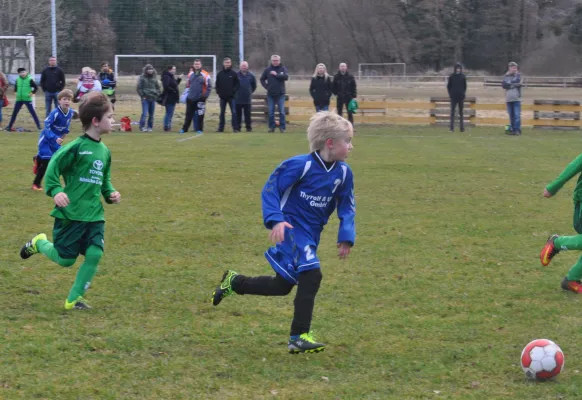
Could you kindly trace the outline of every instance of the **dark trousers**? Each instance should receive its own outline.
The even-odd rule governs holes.
[[[315,297],[319,289],[322,278],[321,269],[314,269],[303,272],[299,274],[297,292],[294,301],[294,315],[291,327],[290,335],[292,336],[304,334],[310,331],[313,313]],[[248,294],[268,296],[284,296],[290,293],[294,285],[285,280],[280,274],[274,276],[247,277],[239,275],[234,279],[232,287],[237,294]]]
[[[192,122],[193,122],[195,132],[196,131],[203,131],[206,100],[198,100],[194,101],[189,99],[188,98],[186,106],[186,114],[184,123],[182,128],[184,132],[188,131]]]
[[[241,126],[237,125],[237,116],[236,105],[234,99],[224,99],[220,98],[220,108],[219,123],[218,130],[223,132],[225,125],[225,117],[226,107],[228,103],[231,113],[231,122],[233,130],[239,130]]]
[[[17,116],[21,109],[25,104],[33,119],[36,125],[39,130],[41,129],[40,123],[31,101],[16,101],[12,115],[9,123],[7,127],[7,130],[12,128]]]
[[[37,171],[33,184],[38,186],[40,187],[48,166],[50,159],[45,159],[37,158],[36,163],[37,161]]]
[[[244,114],[245,126],[247,130],[248,131],[252,130],[251,111],[251,104],[236,104],[236,110],[237,124],[239,131],[241,128],[242,124],[243,112]]]
[[[451,98],[450,101],[450,130],[454,130],[455,111],[458,106],[459,110],[459,115],[460,121],[459,119],[460,129],[462,131],[464,131],[464,120],[463,111],[464,103],[464,99],[457,99]]]
[[[348,110],[348,105],[351,100],[352,99],[342,99],[338,97],[337,100],[337,112],[339,116],[342,116],[344,106],[345,106],[347,113],[349,122],[353,125],[354,124],[353,117],[353,113]]]

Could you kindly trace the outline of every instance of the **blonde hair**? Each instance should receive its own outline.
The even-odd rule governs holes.
[[[85,66],[87,67],[83,67],[82,69],[82,73],[87,73],[91,71],[91,67]]]
[[[323,150],[328,139],[337,140],[347,138],[352,127],[349,121],[334,112],[325,111],[316,113],[310,120],[310,123],[307,130],[307,136],[311,151]]]
[[[322,68],[323,66],[324,72],[323,76],[327,79],[329,76],[328,72],[327,74],[327,69],[325,64],[321,63],[320,63],[316,65],[313,76],[314,78],[318,76],[318,69],[321,65]]]
[[[74,97],[73,91],[69,89],[65,89],[60,92],[59,93],[57,97],[58,100],[62,100],[60,99],[67,97],[65,98],[73,99]]]

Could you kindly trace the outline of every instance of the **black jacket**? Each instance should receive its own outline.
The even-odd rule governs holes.
[[[465,98],[467,87],[466,77],[463,73],[463,69],[461,64],[455,64],[455,72],[449,76],[447,86],[448,93],[450,98],[456,100],[462,100]]]
[[[179,85],[182,79],[174,77],[176,76],[168,71],[164,71],[162,74],[163,98],[163,105],[170,104],[177,104],[179,101]]]
[[[281,64],[275,67],[276,66],[271,65],[264,70],[260,78],[260,82],[262,86],[266,89],[269,96],[275,96],[284,95],[286,92],[285,81],[287,81],[289,77],[287,68]],[[271,74],[272,70],[276,73],[275,75]]]
[[[61,68],[57,66],[53,67],[48,66],[44,69],[41,74],[40,85],[44,92],[49,92],[54,93],[59,92],[64,89],[66,81],[64,73]]]
[[[357,97],[357,89],[355,80],[354,76],[347,72],[344,75],[339,72],[334,76],[333,85],[333,94],[337,96],[341,100],[346,102],[352,99]]]
[[[319,76],[312,77],[310,86],[309,91],[313,99],[315,106],[328,106],[330,103],[330,98],[332,94],[332,80],[330,76]]]
[[[216,92],[221,99],[228,100],[232,99],[235,97],[240,85],[238,76],[236,72],[229,68],[230,69],[224,69],[217,74],[215,84]]]

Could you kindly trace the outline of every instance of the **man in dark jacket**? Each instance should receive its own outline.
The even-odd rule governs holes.
[[[46,116],[48,117],[51,111],[53,102],[54,102],[55,107],[58,107],[58,101],[57,97],[59,92],[63,90],[66,84],[65,75],[61,68],[57,66],[57,61],[55,57],[50,57],[49,59],[48,66],[42,71],[41,76],[40,85],[45,95],[45,104]]]
[[[235,98],[236,107],[237,125],[240,130],[241,128],[243,113],[244,113],[245,124],[247,133],[252,131],[251,111],[252,101],[252,95],[256,89],[257,86],[256,79],[253,73],[248,70],[248,63],[244,60],[240,65],[240,70],[238,73],[239,83],[240,85]]]
[[[229,57],[225,57],[223,61],[223,70],[217,74],[215,83],[216,91],[220,99],[220,109],[219,124],[217,132],[224,132],[226,104],[228,104],[231,112],[233,133],[240,132],[240,126],[237,125],[237,118],[235,102],[236,93],[239,91],[239,79],[237,73],[232,70],[232,62]]]
[[[267,97],[269,113],[269,132],[274,132],[276,126],[275,117],[275,105],[277,105],[279,112],[279,128],[282,134],[284,133],[286,128],[285,111],[285,83],[288,79],[288,72],[286,67],[281,64],[281,59],[279,55],[271,55],[271,65],[265,69],[261,76],[260,81],[262,85],[267,91]]]
[[[98,76],[98,78],[102,86],[102,92],[108,96],[112,104],[114,110],[114,105],[116,101],[115,91],[116,83],[115,78],[113,72],[110,68],[108,62],[103,62],[101,65],[101,70]]]
[[[353,124],[353,113],[348,109],[348,105],[352,99],[357,98],[357,85],[354,76],[348,72],[346,63],[341,63],[339,66],[339,70],[334,77],[333,84],[333,93],[337,98],[337,111],[340,116],[342,116],[342,110],[345,105],[348,115],[348,120]]]
[[[450,100],[451,111],[450,112],[450,132],[454,132],[454,126],[455,110],[458,105],[460,120],[460,131],[464,133],[464,122],[463,109],[467,86],[466,77],[463,73],[463,68],[461,64],[457,63],[454,68],[454,73],[450,75],[448,79],[447,88]]]

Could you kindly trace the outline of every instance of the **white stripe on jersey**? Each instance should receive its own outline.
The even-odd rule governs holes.
[[[280,209],[281,211],[284,207],[292,190],[295,185],[295,184],[289,187],[284,193],[280,203]],[[299,179],[300,180],[303,178],[310,168],[312,163],[311,161],[307,161],[304,167],[303,173]]]
[[[342,165],[341,167],[343,171],[342,185],[344,183],[346,178],[347,172],[347,167],[346,165]]]

